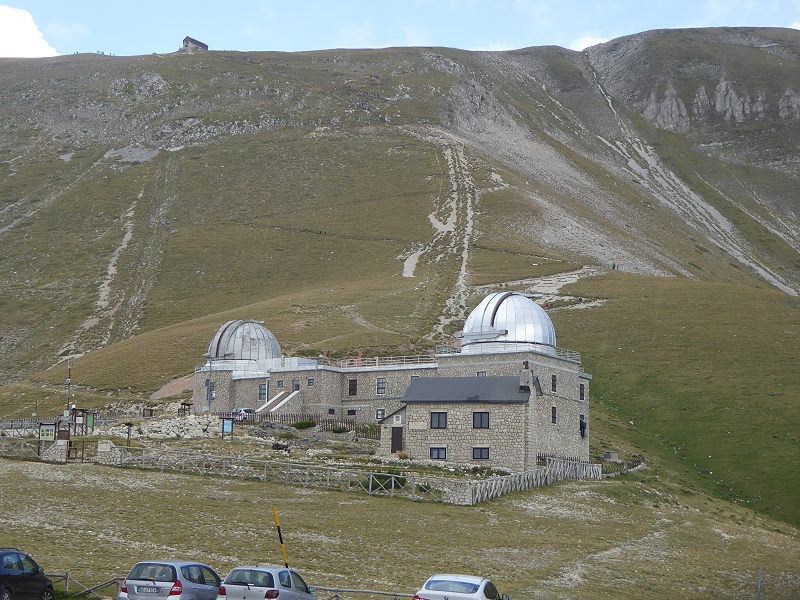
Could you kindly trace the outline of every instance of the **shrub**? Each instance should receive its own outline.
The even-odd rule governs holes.
[[[297,429],[305,429],[313,427],[317,425],[316,421],[310,420],[304,420],[293,423],[292,426]]]
[[[397,451],[396,454],[397,458],[401,460],[409,460],[410,458],[408,454],[402,451]]]
[[[335,427],[331,429],[331,432],[334,433],[338,434],[345,433],[349,431],[349,429],[345,427]]]
[[[290,432],[282,432],[277,435],[278,440],[279,439],[296,439],[299,437],[295,434]]]

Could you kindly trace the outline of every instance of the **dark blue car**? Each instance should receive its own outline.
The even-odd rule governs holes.
[[[43,569],[29,556],[14,548],[0,548],[0,600],[54,600],[54,595],[52,583],[46,576]]]

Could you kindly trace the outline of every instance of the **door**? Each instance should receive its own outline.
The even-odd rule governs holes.
[[[291,600],[296,600],[297,598],[296,594],[292,591],[291,576],[288,570],[283,570],[278,573],[278,580],[280,592],[278,597],[285,597]]]
[[[207,566],[201,566],[202,578],[203,581],[207,587],[203,591],[206,600],[216,600],[221,582],[219,576]]]
[[[313,596],[309,593],[308,587],[306,583],[300,575],[294,571],[291,571],[291,575],[293,586],[299,600],[313,600]]]
[[[22,570],[21,582],[24,589],[24,595],[20,595],[21,598],[28,598],[32,600],[39,598],[42,591],[42,577],[36,564],[29,556],[20,554],[19,557]]]
[[[395,452],[403,450],[403,427],[392,427],[391,436],[391,445],[390,452]]]

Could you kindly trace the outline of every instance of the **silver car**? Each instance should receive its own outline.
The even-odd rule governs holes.
[[[430,577],[411,600],[510,600],[506,594],[500,595],[495,585],[489,580],[484,578],[466,575],[444,574],[437,574]]]
[[[266,566],[240,566],[229,572],[219,589],[219,600],[263,600],[268,599],[293,600],[316,600],[313,591],[296,571],[282,567]]]
[[[215,571],[209,566],[199,563],[187,561],[149,561],[137,563],[122,582],[118,600],[160,600],[164,599],[175,600],[216,600],[221,580]]]

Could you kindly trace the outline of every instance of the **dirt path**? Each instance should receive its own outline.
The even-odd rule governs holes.
[[[366,320],[357,310],[355,305],[348,305],[340,307],[345,315],[358,325],[371,330],[392,334],[399,334],[397,332],[380,327]]]
[[[453,322],[461,321],[465,318],[468,289],[466,282],[469,254],[474,231],[474,211],[478,193],[472,177],[472,168],[463,144],[450,138],[444,133],[437,130],[409,130],[408,133],[421,140],[434,145],[439,148],[447,176],[447,187],[434,202],[433,211],[427,216],[435,235],[430,243],[418,242],[403,257],[403,277],[414,277],[417,264],[423,260],[434,265],[454,261],[457,265],[456,277],[450,287],[443,311],[428,338],[444,337],[444,329]]]

